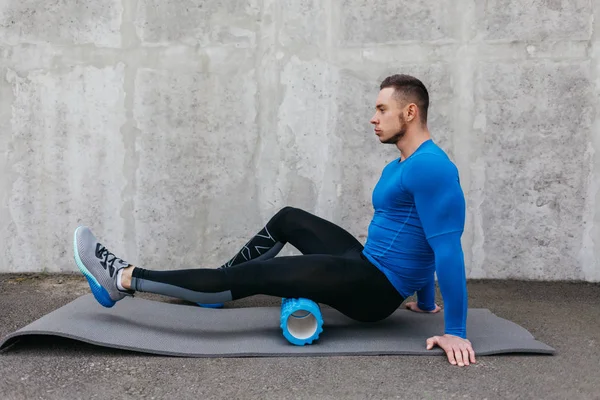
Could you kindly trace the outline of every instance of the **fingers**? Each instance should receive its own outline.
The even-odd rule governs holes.
[[[454,347],[453,349],[455,357],[456,363],[460,366],[467,366],[471,363],[475,363],[475,354],[471,346],[470,341],[466,346]],[[453,365],[452,361],[449,357],[449,359]]]
[[[433,336],[435,337],[428,338],[426,342],[427,346],[427,350],[431,350],[434,346],[434,345],[438,344],[439,337],[437,336]]]
[[[457,365],[461,367],[470,365],[472,363],[476,363],[475,354],[470,341],[465,339],[462,343],[450,342],[444,337],[434,336],[426,340],[427,350],[431,350],[436,344],[445,351],[448,361],[453,365]]]
[[[469,352],[467,348],[466,348],[462,350],[462,357],[464,364],[464,365],[468,366],[469,364]]]
[[[454,346],[447,350],[446,352],[449,362],[453,365],[457,365],[461,367],[465,365],[463,359],[463,354],[460,348],[456,346]]]
[[[434,310],[430,311],[424,311],[419,308],[417,302],[409,302],[404,304],[404,308],[408,309],[415,312],[426,313],[437,313],[441,311],[441,307],[440,306],[436,304]]]
[[[476,363],[475,354],[475,353],[471,345],[471,343],[468,339],[467,341],[469,344],[468,349],[470,357],[471,364],[472,363]]]
[[[416,302],[408,302],[410,303],[406,303],[405,308],[406,308],[414,312],[422,312],[422,310],[420,310]]]
[[[453,348],[448,349],[450,350],[446,350],[447,357],[449,361],[452,365],[456,365],[457,363],[455,356],[455,352]]]

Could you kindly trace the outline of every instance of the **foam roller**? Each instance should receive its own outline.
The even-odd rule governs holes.
[[[283,332],[283,336],[291,343],[295,345],[302,346],[306,344],[312,344],[319,336],[322,331],[323,321],[319,305],[313,301],[305,298],[282,298],[281,311],[280,326]]]
[[[197,303],[200,307],[207,308],[222,308],[224,307],[224,303],[217,303],[209,304]]]

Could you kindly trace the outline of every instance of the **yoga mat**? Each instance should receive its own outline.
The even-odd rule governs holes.
[[[322,307],[323,331],[317,341],[310,345],[296,346],[286,340],[279,325],[280,307],[264,307],[229,309],[214,309],[160,302],[128,297],[120,301],[111,308],[105,308],[98,304],[92,295],[88,293],[7,336],[0,343],[0,350],[8,348],[21,337],[28,335],[49,335],[65,337],[101,346],[162,355],[194,357],[369,355],[443,355],[443,351],[438,347],[430,351],[426,350],[426,338],[444,333],[443,311],[437,314],[422,314],[400,309],[385,320],[377,323],[359,323],[328,307]],[[486,309],[469,309],[467,325],[468,335],[477,356],[506,353],[528,353],[555,354],[554,349],[536,340],[528,331],[514,323],[496,316]]]

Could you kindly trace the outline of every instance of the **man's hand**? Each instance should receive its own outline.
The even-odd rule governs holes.
[[[436,303],[435,309],[431,311],[427,311],[421,310],[418,306],[417,302],[409,302],[405,304],[405,308],[410,310],[414,312],[429,313],[437,313],[441,310],[441,306],[440,308]]]
[[[442,336],[435,336],[427,339],[427,350],[431,350],[436,344],[445,351],[449,361],[453,365],[464,366],[470,363],[476,363],[474,351],[469,340],[456,336],[447,334]]]

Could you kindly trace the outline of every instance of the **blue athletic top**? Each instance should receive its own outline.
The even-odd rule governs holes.
[[[372,195],[374,215],[368,229],[368,235],[363,254],[384,273],[402,296],[406,298],[417,292],[418,307],[429,312],[435,308],[435,290],[434,273],[437,273],[438,281],[444,301],[445,333],[466,338],[467,300],[466,279],[461,241],[465,220],[465,198],[461,187],[457,168],[442,149],[430,139],[422,144],[411,156],[401,162],[399,158],[386,165]]]

